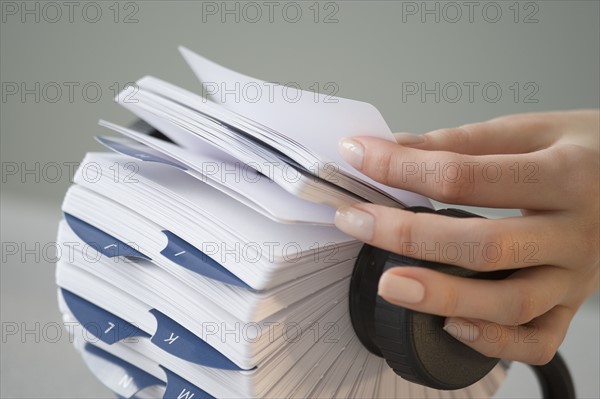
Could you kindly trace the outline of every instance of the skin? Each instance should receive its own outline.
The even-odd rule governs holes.
[[[484,355],[540,365],[550,361],[563,341],[572,318],[582,303],[600,287],[599,183],[600,179],[600,113],[597,109],[512,115],[484,122],[433,131],[419,137],[406,134],[397,134],[398,145],[377,138],[355,137],[345,140],[339,145],[342,156],[361,172],[384,184],[415,192],[448,204],[501,208],[521,209],[522,216],[499,219],[457,219],[438,215],[422,214],[366,203],[338,209],[335,224],[345,232],[375,246],[412,257],[437,261],[483,272],[504,269],[516,269],[506,280],[488,281],[456,277],[417,267],[396,267],[386,272],[380,280],[379,294],[389,302],[419,311],[446,316],[446,331]],[[436,166],[446,174],[424,173]],[[419,166],[419,171],[407,173],[408,164]],[[485,253],[482,248],[493,249],[492,253]]]

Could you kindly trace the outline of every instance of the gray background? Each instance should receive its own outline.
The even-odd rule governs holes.
[[[181,44],[232,69],[269,81],[300,84],[305,90],[319,86],[321,93],[330,81],[338,88],[337,95],[374,103],[394,131],[422,132],[517,112],[599,107],[599,3],[595,1],[543,1],[518,3],[519,15],[515,16],[514,1],[496,3],[503,13],[496,23],[493,7],[482,13],[488,2],[476,2],[472,22],[462,1],[458,3],[463,15],[454,23],[455,9],[444,8],[444,3],[427,2],[427,8],[440,7],[439,23],[433,15],[410,15],[403,11],[422,2],[362,1],[320,2],[316,7],[320,12],[315,23],[314,2],[297,2],[303,15],[293,24],[294,7],[282,14],[287,2],[278,2],[271,22],[264,5],[262,18],[253,23],[254,11],[237,2],[241,17],[204,14],[202,10],[222,2],[139,1],[120,4],[116,23],[114,1],[95,2],[103,14],[96,23],[85,21],[96,17],[88,2],[76,2],[72,22],[64,5],[61,18],[54,22],[55,10],[34,1],[26,2],[28,9],[39,8],[39,23],[32,14],[21,20],[22,2],[3,2],[0,29],[0,79],[3,85],[0,118],[2,173],[2,243],[18,243],[21,249],[40,248],[32,253],[2,254],[1,279],[1,314],[3,329],[1,355],[1,397],[107,397],[111,396],[88,372],[70,347],[65,331],[56,340],[54,327],[60,320],[56,305],[51,252],[42,250],[54,240],[61,199],[71,180],[67,163],[80,161],[86,151],[102,149],[92,137],[105,132],[95,124],[99,118],[125,123],[134,118],[111,101],[115,90],[145,75],[153,75],[197,91],[200,86],[175,49]],[[562,349],[571,365],[581,397],[599,397],[598,299],[596,295],[581,309]],[[438,103],[432,95],[403,97],[403,88],[413,82],[419,84],[478,82],[472,103],[465,90],[455,103],[442,95]],[[527,397],[538,394],[530,373],[517,365],[500,393],[500,397]],[[38,103],[33,95],[8,95],[7,90],[15,85],[34,89],[37,81],[40,86]],[[503,89],[497,103],[485,99],[481,89],[487,82]],[[8,325],[34,331],[23,336],[4,334]],[[81,88],[89,83],[103,90],[96,102],[91,88],[86,99]],[[40,170],[24,176],[5,174],[7,167],[32,170]],[[52,81],[62,87],[62,96],[53,102]],[[65,81],[76,85],[71,102]],[[337,22],[323,22],[332,11]],[[135,23],[123,22],[132,11]],[[515,100],[515,81],[521,90]],[[532,98],[526,99],[534,87],[538,89]],[[19,13],[12,15],[12,5],[16,5]],[[484,211],[489,215],[511,213]],[[227,2],[229,8],[236,8],[236,2]],[[56,178],[56,164],[62,174]]]

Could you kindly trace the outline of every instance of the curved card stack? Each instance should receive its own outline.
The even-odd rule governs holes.
[[[341,137],[363,134],[394,140],[380,113],[370,104],[301,91],[291,98],[285,87],[234,73],[183,48],[179,49],[202,83],[202,97],[150,76],[119,94],[117,101],[141,119],[129,128],[105,121],[99,123],[120,136],[96,138],[113,153],[87,153],[63,202],[64,219],[59,226],[58,241],[72,250],[57,263],[58,300],[66,324],[83,359],[94,374],[120,397],[174,397],[178,398],[223,397],[379,397],[491,397],[504,376],[505,365],[501,363],[481,381],[457,393],[437,391],[402,380],[381,359],[364,349],[353,331],[348,312],[349,281],[361,244],[333,227],[335,207],[366,201],[392,206],[431,206],[427,198],[376,183],[351,168],[337,155],[337,143]],[[270,95],[247,97],[252,88],[265,88]],[[241,97],[231,89],[247,90]]]

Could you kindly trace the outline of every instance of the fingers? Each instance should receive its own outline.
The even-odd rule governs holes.
[[[431,151],[391,144],[385,140],[369,137],[358,137],[342,140],[340,144],[340,152],[343,158],[356,168],[372,178],[384,184],[419,193],[445,203],[497,207],[548,210],[562,209],[572,184],[564,168],[565,162],[573,161],[576,150],[567,146],[548,149],[523,155],[517,154],[485,155],[475,156],[443,151]]]
[[[487,356],[517,360],[534,364],[544,364],[551,360],[563,340],[575,311],[598,285],[597,223],[592,221],[597,203],[598,160],[598,110],[510,116],[450,129],[443,129],[422,135],[396,134],[398,146],[372,138],[358,137],[341,143],[341,154],[360,171],[380,182],[425,195],[442,202],[493,207],[522,208],[524,217],[495,220],[445,218],[439,215],[418,214],[366,204],[340,209],[336,217],[336,225],[346,232],[375,246],[411,257],[456,265],[479,271],[503,269],[519,269],[504,280],[471,279],[443,274],[431,269],[403,266],[390,269],[380,278],[379,293],[386,301],[414,310],[448,317],[444,329],[452,336]]]
[[[559,305],[569,292],[568,271],[550,266],[543,266],[519,271],[504,280],[481,280],[458,277],[419,267],[398,267],[387,270],[380,279],[379,293],[387,302],[426,313],[447,316],[444,329],[447,333],[486,356],[516,360],[532,364],[544,364],[550,361],[564,338],[574,312],[570,308]]]
[[[557,215],[547,215],[543,214],[494,220],[479,218],[453,218],[441,215],[413,212],[371,204],[359,204],[354,206],[342,208],[336,212],[335,221],[337,227],[346,233],[374,246],[410,257],[459,266],[478,271],[491,271],[501,269],[513,269],[545,264],[567,267],[577,260],[572,252],[563,249],[581,246],[577,241],[579,234],[568,234],[573,228],[568,218]],[[581,256],[585,256],[585,252],[581,251]]]
[[[425,150],[448,151],[463,154],[478,155],[501,154],[519,154],[531,152],[548,147],[554,143],[559,137],[559,131],[555,120],[556,116],[552,113],[538,113],[506,116],[479,123],[469,124],[454,128],[447,128],[436,130],[414,138],[415,135],[403,134],[402,133],[395,135],[399,144]]]
[[[439,272],[425,268],[404,266],[392,268],[385,272],[380,279],[378,292],[380,296],[390,303],[412,309],[421,312],[443,316],[488,320],[499,324],[512,326],[525,324],[550,310],[563,301],[570,288],[567,270],[548,266],[543,266],[521,270],[502,280],[485,280],[460,277]]]
[[[497,324],[479,320],[452,318],[446,320],[444,330],[455,338],[481,353],[489,357],[508,359],[536,365],[543,365],[552,360],[564,338],[574,313],[571,309],[563,306],[557,306],[528,324],[515,326]]]

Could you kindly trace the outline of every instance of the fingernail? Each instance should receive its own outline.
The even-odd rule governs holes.
[[[337,210],[335,216],[335,225],[342,231],[362,241],[369,241],[372,239],[374,231],[374,218],[371,214],[353,207],[344,207]]]
[[[343,159],[345,160],[355,168],[360,170],[362,166],[364,154],[364,148],[362,144],[352,139],[348,138],[340,139],[339,146],[339,151]]]
[[[413,304],[417,303],[423,300],[425,292],[425,288],[419,281],[406,277],[397,275],[390,272],[385,272],[380,279],[378,287],[378,294],[387,300],[391,300],[397,302],[401,302]]]
[[[395,133],[394,136],[398,144],[402,145],[406,145],[419,144],[425,142],[425,138],[423,135],[407,133]]]
[[[446,318],[443,329],[450,335],[455,338],[462,341],[468,342],[472,342],[476,341],[480,337],[480,332],[479,327],[475,324],[467,320],[459,318]]]

